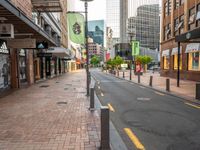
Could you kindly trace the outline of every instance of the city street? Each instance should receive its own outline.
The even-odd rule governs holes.
[[[96,86],[96,92],[98,97],[103,105],[108,105],[111,111],[111,119],[114,125],[117,129],[121,136],[123,140],[126,144],[129,150],[139,149],[142,150],[200,150],[200,130],[199,128],[200,124],[200,119],[199,115],[200,111],[200,107],[196,105],[192,104],[177,97],[172,96],[161,93],[149,88],[130,82],[116,78],[108,74],[101,72],[97,70],[93,70],[92,74],[97,81]]]

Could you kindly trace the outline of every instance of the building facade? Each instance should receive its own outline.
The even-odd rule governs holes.
[[[200,28],[200,0],[163,0],[162,7],[162,17],[161,40],[161,76],[167,76],[176,78],[177,74],[178,64],[178,44],[175,40],[175,37],[194,30]],[[180,78],[189,80],[200,81],[200,43],[196,42],[197,43],[181,43],[180,48],[181,52],[180,57]]]
[[[19,88],[25,85],[30,85],[34,83],[38,80],[45,79],[65,72],[65,64],[62,56],[55,53],[47,53],[47,49],[50,47],[61,47],[61,45],[65,45],[65,40],[61,41],[61,35],[62,27],[60,23],[60,14],[63,10],[63,4],[61,0],[57,0],[53,2],[42,1],[38,2],[37,0],[5,0],[0,2],[0,21],[1,19],[0,28],[1,35],[0,38],[0,57],[2,58],[0,64],[0,75],[1,73],[0,82],[0,91],[3,91],[9,88]],[[7,32],[10,34],[3,34]]]
[[[159,47],[160,35],[160,28],[159,9],[159,4],[155,4],[153,5],[143,5],[137,8],[137,13],[136,17],[130,17],[128,20],[128,26],[129,36],[131,36],[132,40],[135,40],[140,42],[140,47],[152,49],[156,49]]]

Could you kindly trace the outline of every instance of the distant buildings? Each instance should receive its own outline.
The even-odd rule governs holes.
[[[200,1],[194,0],[162,0],[162,10],[161,43],[161,70],[162,68],[161,74],[162,76],[177,77],[178,61],[178,43],[174,41],[176,36],[180,40],[185,41],[185,43],[182,42],[180,46],[180,67],[179,65],[180,71],[180,78],[192,80],[196,81],[200,81],[200,43],[198,42],[192,43],[193,40],[199,41],[200,37],[199,35],[200,31]],[[196,39],[194,39],[194,34],[195,36]]]

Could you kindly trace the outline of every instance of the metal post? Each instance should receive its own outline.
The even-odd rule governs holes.
[[[177,87],[180,87],[180,42],[178,42],[178,64],[177,77]]]
[[[140,71],[138,74],[138,83],[140,83]]]
[[[85,38],[86,52],[87,56],[86,63],[87,64],[86,67],[87,81],[86,79],[87,91],[87,96],[89,96],[89,57],[88,42],[87,36],[88,34],[88,13],[87,9],[88,5],[87,1],[85,1]]]
[[[90,110],[94,110],[94,87],[93,87],[91,88],[90,89]]]
[[[125,74],[123,70],[123,78],[125,78]]]
[[[200,100],[200,83],[196,83],[196,99],[199,100]]]
[[[150,76],[150,79],[149,86],[153,87],[152,86],[153,76]]]
[[[169,93],[170,89],[170,79],[166,79],[166,91],[168,91]]]
[[[132,63],[133,59],[132,52],[132,34],[130,37],[131,48],[131,52],[130,56],[131,54],[130,59],[131,59],[130,64],[130,80],[132,80]]]
[[[100,150],[110,150],[110,141],[109,126],[109,108],[106,106],[101,106],[101,137],[100,146]]]

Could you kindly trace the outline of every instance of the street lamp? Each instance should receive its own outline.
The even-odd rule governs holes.
[[[79,0],[82,1],[85,3],[85,43],[86,47],[85,45],[86,49],[86,70],[87,78],[86,82],[87,88],[87,96],[89,96],[89,84],[90,80],[89,77],[90,79],[89,74],[89,57],[88,42],[88,37],[87,39],[88,35],[88,2],[94,1],[92,0]]]

